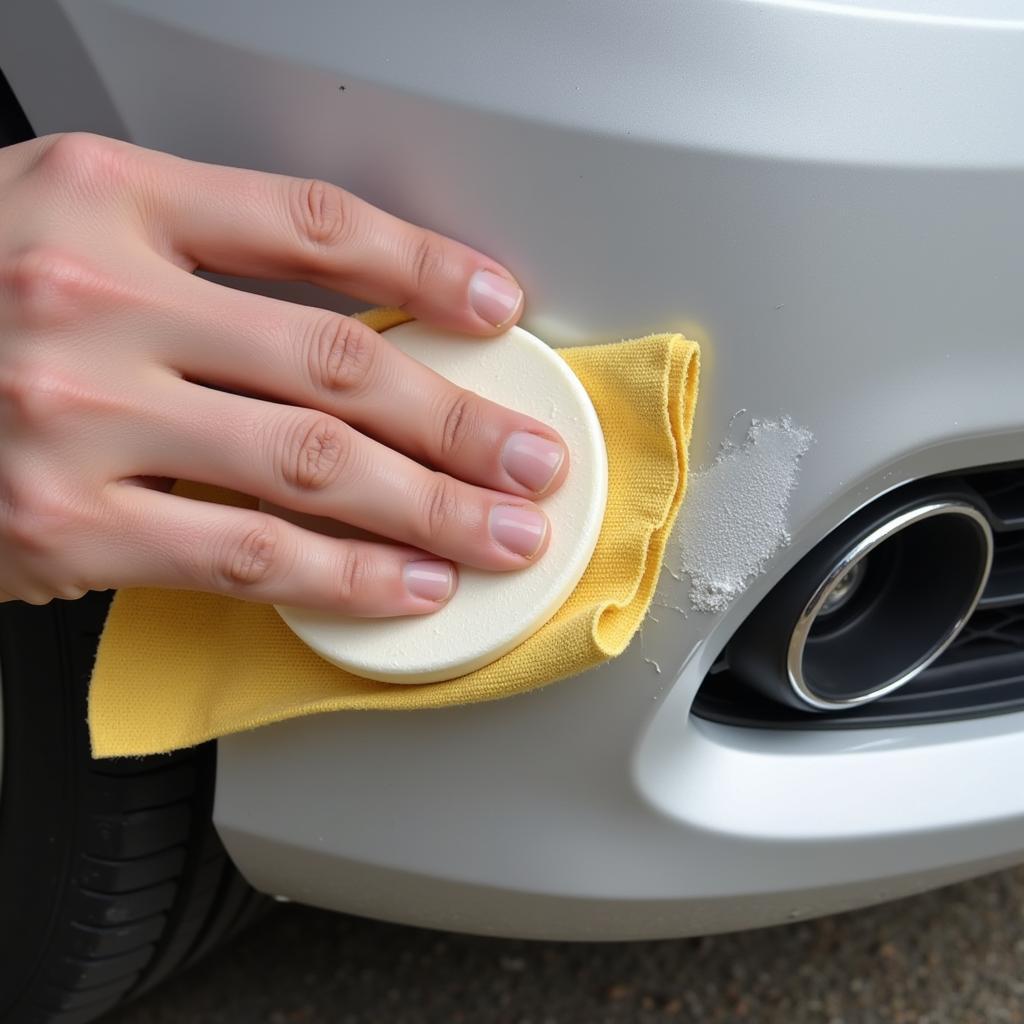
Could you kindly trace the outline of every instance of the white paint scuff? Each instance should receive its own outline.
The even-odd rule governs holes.
[[[690,602],[695,610],[713,613],[723,611],[765,567],[770,557],[790,540],[788,529],[788,505],[798,472],[799,461],[813,442],[813,434],[784,417],[780,420],[753,419],[743,442],[725,441],[713,464],[691,475],[678,529],[680,552],[679,569],[690,578]]]

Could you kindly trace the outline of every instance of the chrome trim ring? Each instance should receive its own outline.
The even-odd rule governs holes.
[[[909,682],[939,657],[957,637],[975,610],[988,581],[992,564],[994,543],[991,527],[985,516],[973,505],[960,501],[942,500],[927,503],[898,515],[875,529],[845,553],[818,587],[804,608],[791,635],[787,656],[787,673],[790,686],[801,702],[818,711],[841,711],[871,702],[897,690]],[[899,532],[916,523],[932,517],[952,514],[970,518],[984,539],[985,563],[975,592],[969,604],[939,644],[897,676],[887,680],[872,690],[852,698],[841,700],[828,699],[817,694],[804,676],[803,667],[805,645],[818,614],[831,593],[845,576],[872,551]]]

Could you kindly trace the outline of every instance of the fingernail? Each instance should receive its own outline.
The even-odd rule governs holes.
[[[522,299],[522,291],[514,281],[487,270],[478,270],[471,278],[469,288],[469,301],[473,309],[479,317],[494,326],[501,326],[514,316]]]
[[[548,487],[563,463],[566,453],[563,445],[538,435],[526,432],[515,432],[509,436],[502,450],[501,461],[508,474],[524,487],[537,494],[543,493]]]
[[[416,597],[437,602],[447,601],[454,588],[454,573],[451,565],[443,561],[424,561],[409,562],[404,566],[403,573],[405,585],[409,593]]]
[[[543,545],[548,528],[548,520],[541,512],[519,506],[497,505],[491,511],[489,519],[489,528],[491,536],[497,543],[516,554],[531,559]]]

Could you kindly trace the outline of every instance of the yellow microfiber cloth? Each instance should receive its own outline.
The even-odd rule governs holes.
[[[453,680],[421,685],[400,685],[364,680],[318,657],[293,634],[272,607],[198,592],[145,589],[124,590],[115,595],[98,649],[89,696],[89,719],[94,757],[156,754],[297,716],[330,711],[427,709],[504,698],[577,674],[623,652],[641,624],[656,586],[665,547],[685,491],[688,449],[698,385],[699,347],[679,334],[661,334],[623,342],[559,351],[589,392],[604,431],[609,461],[609,488],[606,514],[596,548],[583,578],[560,610],[534,635],[490,665]],[[228,504],[256,506],[254,498],[187,484],[179,492]],[[399,310],[374,310],[360,318],[381,332],[410,318]]]

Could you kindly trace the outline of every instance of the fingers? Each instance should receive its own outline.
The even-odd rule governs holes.
[[[107,564],[104,574],[119,586],[148,586],[206,591],[254,601],[296,606],[361,617],[378,617],[426,614],[443,606],[455,590],[458,575],[451,564],[412,549],[367,541],[329,538],[258,511],[233,508],[162,493],[136,486],[114,485],[112,497],[124,526],[119,565]]]
[[[355,319],[229,289],[198,278],[190,279],[181,304],[195,322],[168,332],[160,357],[187,377],[223,387],[264,395],[331,413],[384,443],[465,481],[533,498],[558,489],[568,470],[568,453],[559,435],[540,421],[495,404],[457,386],[394,347],[386,339]]]
[[[166,384],[152,411],[156,431],[147,443],[148,472],[226,486],[294,510],[329,517],[458,562],[490,570],[520,569],[542,553],[548,544],[549,524],[543,512],[529,501],[467,484],[426,468],[326,414],[214,391],[177,379]]]
[[[439,326],[473,334],[493,334],[519,319],[523,295],[513,276],[499,264],[471,248],[386,213],[330,183],[181,160],[164,154],[152,154],[157,179],[146,204],[159,240],[204,269],[253,277],[306,280],[377,304],[396,305]]]

